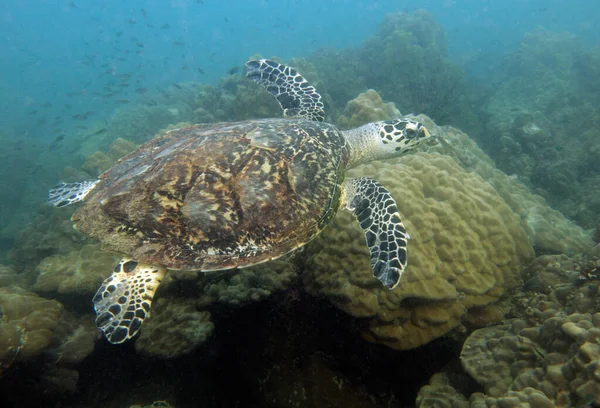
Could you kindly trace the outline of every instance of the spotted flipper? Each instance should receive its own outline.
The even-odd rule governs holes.
[[[99,180],[87,181],[71,183],[60,183],[49,190],[48,202],[56,207],[63,207],[83,200],[90,191],[95,187]]]
[[[344,184],[344,198],[343,205],[355,215],[365,233],[366,241],[370,251],[372,272],[386,287],[392,289],[397,286],[407,265],[407,254],[406,250],[408,235],[403,224],[395,201],[389,192],[375,180],[366,177],[346,180]]]
[[[111,276],[106,279],[96,293],[93,299],[94,307],[97,316],[95,322],[98,328],[102,330],[108,341],[114,344],[119,344],[135,336],[139,330],[145,318],[149,316],[153,296],[166,272],[165,268],[146,265],[127,259],[122,259],[115,268]]]
[[[316,89],[305,80],[295,69],[276,62],[271,60],[262,59],[260,60],[251,60],[245,63],[247,72],[246,76],[250,79],[263,87],[278,100],[284,112],[284,117],[298,117],[321,122],[324,120],[324,105]]]

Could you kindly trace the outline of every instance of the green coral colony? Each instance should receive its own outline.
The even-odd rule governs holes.
[[[321,232],[341,206],[353,212],[362,227],[370,251],[372,272],[387,288],[397,287],[407,263],[406,246],[408,237],[393,197],[381,184],[369,178],[344,179],[346,170],[361,163],[398,156],[417,147],[431,136],[423,125],[407,118],[371,123],[352,130],[342,131],[324,121],[324,105],[318,92],[295,69],[265,59],[246,62],[247,77],[262,86],[278,100],[284,112],[285,119],[262,119],[230,123],[202,124],[173,130],[143,145],[100,176],[99,180],[59,185],[50,190],[48,202],[59,207],[86,200],[72,218],[78,230],[101,241],[104,249],[125,255],[109,277],[103,282],[93,299],[97,316],[96,323],[111,343],[121,343],[135,336],[149,313],[153,296],[168,269],[211,271],[248,266],[275,259],[304,245]]]

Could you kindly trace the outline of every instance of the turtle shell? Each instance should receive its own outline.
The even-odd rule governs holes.
[[[73,219],[78,230],[101,241],[106,250],[122,253],[136,260],[173,269],[214,270],[247,266],[279,257],[303,245],[319,233],[332,218],[339,206],[341,186],[347,161],[346,143],[340,131],[332,125],[304,120],[266,119],[231,123],[205,124],[173,130],[146,143],[100,176],[100,181],[87,197],[83,206],[74,214]]]

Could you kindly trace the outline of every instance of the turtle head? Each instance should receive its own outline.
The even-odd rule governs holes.
[[[396,157],[416,148],[431,137],[431,135],[424,125],[419,122],[406,118],[377,122],[375,124],[378,128],[378,134],[381,145],[382,153],[389,153],[389,157]]]
[[[349,167],[372,160],[385,159],[400,156],[416,148],[425,142],[431,140],[432,136],[422,123],[406,118],[400,118],[398,119],[375,122],[344,132],[344,135],[349,142],[350,154]]]

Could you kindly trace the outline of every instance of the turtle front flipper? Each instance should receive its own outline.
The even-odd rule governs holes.
[[[319,94],[314,87],[307,82],[295,69],[268,59],[263,59],[259,60],[251,60],[245,63],[247,72],[246,76],[253,81],[263,87],[276,98],[284,112],[284,116],[289,118],[298,117],[321,122],[324,120],[324,105]]]
[[[365,233],[366,241],[370,251],[372,272],[386,287],[393,289],[398,285],[407,263],[407,255],[406,248],[408,235],[402,221],[395,201],[387,189],[374,180],[366,177],[354,179],[347,179],[344,183],[343,205],[355,215]]]
[[[95,187],[99,180],[88,180],[88,181],[69,183],[60,183],[49,190],[48,202],[56,207],[63,207],[83,200],[90,191]]]
[[[96,293],[93,299],[94,307],[97,316],[95,322],[98,328],[102,330],[108,341],[114,344],[121,343],[135,336],[139,330],[144,320],[149,314],[153,297],[166,272],[165,268],[146,265],[123,258],[115,268],[111,276],[106,279]]]

